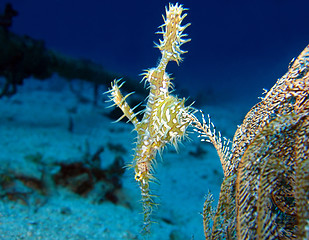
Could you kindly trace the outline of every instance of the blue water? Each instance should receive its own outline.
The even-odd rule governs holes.
[[[308,14],[309,0],[263,0],[259,1],[197,0],[193,1],[183,0],[180,4],[189,9],[184,23],[192,23],[185,31],[192,40],[181,47],[187,51],[181,64],[170,63],[167,70],[175,80],[176,93],[182,97],[190,97],[189,103],[196,101],[196,107],[205,109],[214,115],[216,124],[225,136],[232,138],[237,124],[241,124],[244,113],[256,103],[264,88],[269,90],[274,84],[287,70],[289,62],[301,52],[309,42]],[[102,0],[18,0],[8,1],[0,0],[0,13],[4,7],[6,2],[10,2],[19,13],[14,19],[10,31],[44,41],[48,48],[72,57],[89,59],[101,65],[107,70],[136,79],[137,83],[141,80],[140,74],[146,69],[155,67],[160,57],[159,50],[153,47],[161,36],[155,33],[163,22],[161,15],[169,1],[161,0],[112,1]],[[102,154],[102,161],[113,161],[116,150],[107,150],[111,143],[114,148],[126,147],[125,163],[132,161],[131,151],[134,134],[129,135],[132,128],[125,128],[119,124],[111,125],[111,120],[106,117],[105,103],[96,108],[89,103],[81,101],[70,90],[63,80],[54,75],[51,81],[37,82],[32,79],[22,86],[14,97],[0,99],[0,120],[2,128],[2,151],[0,155],[1,165],[12,158],[27,162],[25,156],[40,153],[47,159],[50,155],[58,160],[78,158],[83,153],[86,143],[90,143],[91,153],[103,144],[105,150]],[[184,237],[194,235],[196,240],[203,239],[201,218],[198,213],[202,210],[203,196],[210,188],[217,195],[223,177],[216,154],[212,153],[208,145],[198,145],[199,141],[195,139],[198,143],[186,143],[178,155],[175,151],[166,150],[163,155],[167,155],[165,165],[159,163],[162,184],[158,188],[162,193],[162,206],[159,210],[159,229],[163,226],[169,227],[166,231],[170,239],[190,239]],[[82,95],[93,98],[92,86],[76,81],[75,89],[81,89]],[[187,233],[183,238],[171,237],[170,230],[179,225],[184,226]],[[129,225],[141,222],[120,216]],[[219,104],[233,104],[231,109],[220,108]],[[137,211],[135,205],[131,203],[133,207],[125,210],[132,214]],[[130,184],[138,191],[131,171],[132,177]],[[25,226],[24,215],[20,216],[18,211],[18,217]],[[24,234],[24,230],[16,227],[13,231],[20,232]],[[96,232],[96,227],[86,223],[91,228]],[[186,216],[187,212],[193,213],[194,219],[190,215]],[[6,215],[10,216],[9,207]],[[117,225],[117,220],[110,223]],[[38,224],[34,229],[42,227]],[[212,161],[218,161],[216,166]],[[12,167],[16,163],[11,161]],[[138,234],[136,228],[133,233]],[[123,229],[129,228],[126,224]],[[61,225],[61,221],[55,220]]]
[[[189,9],[188,15],[184,22],[189,22],[193,24],[185,31],[193,41],[183,45],[183,49],[188,51],[179,67],[175,63],[170,64],[168,71],[174,75],[177,89],[187,89],[186,95],[195,98],[197,93],[208,93],[214,101],[230,99],[245,99],[253,104],[261,94],[263,88],[269,89],[277,79],[286,72],[288,64],[308,43],[309,38],[308,21],[308,11],[309,1],[302,0],[229,1],[225,0],[213,1],[185,1],[179,2]],[[46,46],[71,56],[89,58],[101,64],[106,68],[139,79],[138,75],[145,69],[155,66],[160,55],[157,49],[153,48],[153,42],[158,42],[159,35],[155,34],[158,26],[162,24],[161,16],[164,12],[164,8],[170,1],[124,1],[90,0],[86,1],[70,0],[65,1],[61,0],[46,1],[36,0],[13,0],[13,5],[19,12],[19,16],[14,19],[12,31],[21,34],[27,34],[33,38],[45,40]]]

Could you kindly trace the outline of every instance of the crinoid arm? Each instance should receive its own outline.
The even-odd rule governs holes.
[[[224,176],[228,176],[230,173],[230,160],[231,156],[230,145],[231,144],[230,140],[229,140],[224,137],[222,137],[220,132],[216,132],[216,130],[214,124],[210,121],[210,117],[208,114],[208,119],[206,122],[204,114],[201,110],[200,112],[202,116],[202,122],[199,121],[197,117],[193,114],[186,114],[187,122],[188,120],[193,127],[194,127],[194,131],[198,133],[201,138],[201,141],[209,142],[212,143],[215,148],[220,159],[224,174]]]
[[[211,225],[215,211],[214,210],[212,204],[214,200],[214,199],[211,193],[210,192],[205,196],[205,200],[204,202],[202,215],[203,217],[203,222],[204,230],[205,240],[210,240],[211,238]]]

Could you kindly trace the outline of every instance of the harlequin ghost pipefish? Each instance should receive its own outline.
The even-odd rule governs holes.
[[[177,148],[177,143],[186,136],[186,130],[189,124],[188,118],[183,117],[194,110],[191,106],[185,106],[185,98],[181,99],[171,94],[172,86],[170,75],[165,71],[167,64],[171,61],[175,61],[178,65],[182,60],[181,54],[187,52],[180,49],[181,45],[190,41],[183,32],[190,24],[181,25],[187,14],[183,13],[185,10],[182,5],[177,4],[170,4],[166,10],[166,14],[163,18],[164,22],[159,28],[162,29],[156,33],[164,35],[155,46],[159,49],[162,55],[159,63],[157,67],[146,70],[143,79],[150,90],[145,109],[136,113],[128,104],[126,100],[132,93],[123,96],[120,89],[123,84],[120,80],[116,80],[111,84],[111,88],[108,92],[111,101],[114,102],[113,106],[117,106],[122,110],[123,114],[119,120],[125,117],[134,125],[134,129],[137,133],[137,138],[134,158],[129,167],[135,170],[135,179],[138,183],[141,191],[144,220],[143,225],[143,230],[148,233],[151,220],[150,218],[153,208],[156,204],[151,193],[150,187],[150,183],[155,181],[154,172],[154,167],[156,160],[156,153],[162,151],[168,142]],[[137,116],[142,113],[142,118],[139,122]]]

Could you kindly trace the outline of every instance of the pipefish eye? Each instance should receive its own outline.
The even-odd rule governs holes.
[[[135,180],[139,182],[140,181],[141,181],[142,174],[139,172],[138,171],[135,175]]]

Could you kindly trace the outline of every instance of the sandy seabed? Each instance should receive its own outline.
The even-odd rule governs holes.
[[[15,182],[8,186],[4,184],[8,179],[21,176],[42,179],[42,170],[51,175],[59,170],[59,163],[80,161],[86,150],[93,153],[101,146],[105,149],[100,153],[101,169],[107,168],[119,155],[127,164],[132,160],[135,132],[132,132],[132,125],[120,122],[113,124],[108,116],[111,109],[106,108],[106,96],[102,95],[95,107],[92,101],[92,88],[90,84],[82,83],[74,83],[84,100],[70,90],[69,83],[56,76],[44,82],[29,79],[18,89],[18,93],[10,98],[0,98],[0,163],[0,239],[72,239],[76,240],[97,239],[144,239],[140,234],[142,219],[139,190],[131,170],[126,170],[121,177],[121,187],[115,194],[119,200],[115,202],[107,200],[96,201],[100,192],[96,187],[89,194],[79,195],[62,186],[53,185],[43,194],[33,188]],[[154,222],[149,239],[165,240],[204,239],[201,213],[205,196],[209,190],[217,201],[223,176],[219,160],[213,147],[207,143],[200,142],[194,134],[189,134],[191,141],[187,140],[180,144],[178,152],[171,146],[165,149],[156,167],[156,176],[160,183],[152,186],[155,194],[159,196],[156,200],[160,205],[154,211]],[[248,109],[238,103],[226,107],[210,105],[203,108],[204,112],[210,114],[214,123],[224,136],[231,138]],[[39,162],[30,160],[29,156],[40,156]],[[12,197],[13,191],[22,195]],[[110,146],[121,146],[118,150]]]

